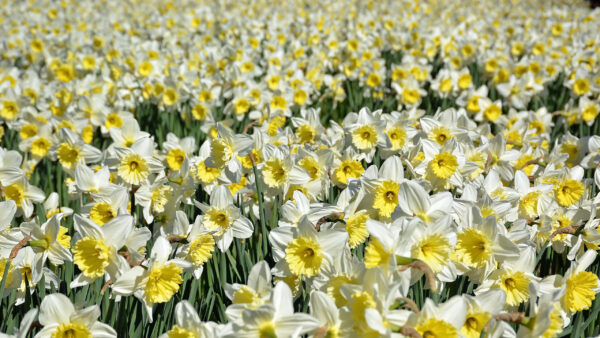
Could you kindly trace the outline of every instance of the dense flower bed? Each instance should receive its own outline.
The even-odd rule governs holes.
[[[590,10],[584,1],[247,1],[30,1],[5,1],[0,10],[0,187],[4,201],[0,202],[0,331],[19,337],[288,337],[307,335],[317,337],[515,337],[591,336],[600,334],[598,209],[600,180],[600,10]]]

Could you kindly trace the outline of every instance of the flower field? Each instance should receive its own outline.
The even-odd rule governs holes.
[[[600,9],[591,10],[587,1],[340,0],[176,1],[70,1],[2,1],[0,19],[0,337],[458,337],[588,337],[600,335],[600,232],[600,121]]]

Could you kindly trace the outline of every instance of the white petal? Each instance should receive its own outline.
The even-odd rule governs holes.
[[[339,321],[339,311],[334,302],[333,299],[326,294],[320,291],[313,291],[310,296],[310,311],[313,316],[319,321],[321,325],[336,325]]]
[[[159,262],[166,262],[169,258],[172,251],[172,247],[168,240],[163,236],[159,236],[156,240],[152,249],[151,258]]]
[[[418,213],[426,213],[429,209],[430,205],[429,200],[429,196],[423,187],[419,184],[415,182],[411,181],[406,181],[401,184],[398,193],[399,206],[403,212],[409,215],[414,215]]]
[[[71,315],[75,310],[73,305],[67,296],[56,292],[55,294],[47,295],[43,300],[40,307],[39,322],[43,325],[69,323]]]
[[[140,266],[136,266],[127,271],[120,276],[111,286],[112,291],[117,295],[126,296],[132,295],[136,290],[141,278],[144,274],[145,270]]]
[[[113,245],[117,250],[124,246],[133,228],[133,217],[129,215],[119,215],[103,225],[101,229],[104,235],[105,239],[108,245]]]
[[[293,298],[291,290],[287,284],[288,283],[277,283],[273,289],[270,299],[272,304],[275,309],[275,316],[276,318],[293,315],[294,312],[293,307]]]

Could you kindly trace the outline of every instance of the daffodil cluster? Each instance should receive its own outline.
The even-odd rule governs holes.
[[[599,335],[599,264],[600,146],[600,11],[589,9],[584,1],[332,1],[66,1],[33,0],[2,3],[0,56],[0,278],[1,332],[18,337],[111,337],[122,336],[173,337],[553,337],[560,334]]]

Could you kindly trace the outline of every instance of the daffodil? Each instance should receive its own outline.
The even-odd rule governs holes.
[[[225,332],[223,337],[237,337],[242,336],[265,337],[280,337],[306,334],[315,331],[319,326],[319,322],[310,315],[302,313],[294,313],[292,303],[293,299],[291,291],[287,284],[281,282],[276,284],[272,292],[270,299],[270,304],[262,305],[255,309],[247,309],[242,314],[242,319],[232,325],[231,332]]]
[[[76,188],[82,192],[95,193],[103,195],[108,195],[116,188],[114,184],[110,182],[110,172],[108,168],[102,167],[95,171],[83,164],[76,166],[74,175]]]
[[[18,279],[19,283],[16,287],[16,294],[15,305],[20,305],[24,303],[29,296],[36,292],[38,284],[40,283],[42,275],[44,283],[43,288],[50,289],[56,287],[60,284],[60,279],[53,271],[46,267],[46,259],[40,254],[39,250],[35,250],[33,246],[29,246],[19,250],[16,256],[12,262],[14,268],[18,273],[20,275]]]
[[[467,273],[470,278],[479,282],[483,281],[494,268],[497,261],[501,262],[506,259],[515,259],[518,255],[518,247],[506,236],[508,235],[505,227],[497,223],[495,217],[491,217],[481,218],[477,210],[473,210],[470,217],[471,224],[459,230],[457,237],[457,242],[454,249],[453,258],[457,264],[457,268],[459,272]]]
[[[309,144],[314,143],[321,138],[324,129],[320,122],[319,117],[320,109],[307,109],[309,110],[302,109],[300,113],[301,117],[292,117],[292,124],[296,129],[295,134],[300,144]]]
[[[172,250],[171,245],[165,237],[161,236],[156,239],[147,265],[141,266],[135,266],[125,271],[116,279],[111,288],[116,295],[127,296],[133,295],[143,303],[151,323],[153,319],[152,306],[156,303],[163,303],[167,302],[178,292],[183,281],[182,273],[184,269],[190,268],[192,264],[180,258],[169,259]]]
[[[43,328],[34,336],[39,338],[46,337],[71,337],[75,336],[90,337],[94,336],[113,337],[117,337],[116,331],[108,325],[97,321],[100,316],[100,309],[97,304],[86,308],[73,305],[70,299],[64,295],[59,293],[46,295],[42,301],[39,313],[39,321]]]
[[[115,186],[114,190],[111,191],[110,194],[89,194],[94,198],[92,202],[87,204],[82,207],[82,214],[88,217],[99,226],[102,226],[120,214],[129,214],[128,209],[129,195],[126,189],[120,186]]]
[[[115,147],[114,150],[116,156],[107,161],[108,166],[116,169],[119,177],[126,183],[132,185],[139,185],[147,180],[151,174],[157,173],[164,169],[161,162],[154,157],[154,145],[152,139],[148,138],[141,138],[134,143],[128,148]]]
[[[6,230],[10,229],[11,224],[17,211],[17,207],[15,202],[11,200],[7,200],[9,201],[4,201],[0,202],[0,233]]]
[[[225,288],[226,296],[232,301],[232,305],[227,308],[226,314],[230,321],[238,321],[242,316],[244,309],[255,309],[264,304],[269,303],[272,290],[272,278],[270,268],[266,261],[260,261],[251,268],[248,276],[248,280],[247,284],[226,284]]]
[[[325,293],[318,291],[313,291],[310,296],[310,312],[312,316],[318,320],[320,325],[321,325],[319,330],[323,330],[325,332],[325,336],[335,337],[340,336],[342,330],[343,324],[340,318],[339,309],[337,308],[333,299]]]
[[[462,170],[465,163],[465,158],[455,140],[451,139],[442,146],[428,140],[422,140],[424,151],[425,159],[415,168],[415,172],[421,175],[432,183],[434,191],[445,190],[454,186],[461,186],[463,181],[463,174],[469,174]]]
[[[218,336],[220,329],[219,325],[213,322],[202,322],[199,317],[194,307],[187,301],[184,300],[178,303],[175,307],[175,323],[170,330],[158,337],[167,338],[187,336],[198,337],[205,337],[209,338]]]
[[[254,140],[249,135],[241,134],[236,134],[221,124],[217,124],[216,129],[218,132],[218,137],[212,140],[210,146],[210,156],[207,161],[209,167],[218,168],[222,168],[226,166],[232,173],[241,170],[241,164],[237,158],[237,156],[245,156],[249,154],[254,145]]]
[[[306,216],[310,222],[315,223],[319,221],[323,217],[336,211],[337,209],[330,207],[325,207],[318,203],[310,203],[306,195],[304,195],[301,191],[297,190],[293,192],[293,197],[280,206],[281,210],[281,217],[278,222],[280,227],[285,227],[290,226],[295,227],[303,216]]]
[[[591,272],[587,271],[588,267],[593,263],[597,256],[597,252],[593,250],[588,250],[574,262],[570,266],[563,276],[558,275],[554,281],[554,286],[565,286],[565,292],[561,299],[561,306],[568,314],[572,314],[576,312],[586,310],[590,308],[596,296],[600,290],[600,281],[597,275]]]
[[[66,261],[72,261],[72,256],[68,249],[70,245],[68,236],[65,238],[61,236],[60,221],[64,215],[59,213],[51,217],[50,219],[40,226],[33,222],[25,223],[21,225],[21,230],[25,236],[29,235],[31,239],[27,243],[33,248],[36,253],[36,262],[32,267],[32,280],[35,284],[39,281],[43,273],[41,269],[45,264],[47,258],[52,264],[61,265]],[[64,239],[67,239],[66,244]]]
[[[367,228],[371,237],[365,249],[364,259],[363,260],[366,268],[371,269],[377,267],[381,267],[385,272],[392,270],[396,265],[396,252],[401,251],[400,242],[401,240],[398,222],[389,225],[375,220],[367,220]]]
[[[60,140],[56,145],[52,147],[51,152],[54,158],[56,158],[66,170],[74,170],[77,165],[97,162],[101,159],[102,155],[101,151],[90,145],[85,143],[81,137],[68,128],[61,128],[59,133],[60,135]]]
[[[27,218],[31,216],[34,208],[33,203],[41,203],[45,198],[44,192],[37,187],[30,184],[25,175],[20,169],[10,168],[10,167],[3,171],[0,168],[0,181],[4,195],[5,201],[13,200],[17,208],[17,216],[22,215]]]
[[[332,264],[333,258],[338,256],[343,249],[347,238],[347,233],[342,230],[327,230],[317,231],[306,217],[302,217],[297,227],[282,227],[272,230],[269,235],[269,240],[273,246],[273,252],[274,258],[277,263],[275,270],[280,271],[288,271],[292,274],[309,278],[313,277],[320,273],[327,266]]]
[[[196,204],[204,213],[201,219],[201,224],[207,229],[215,232],[214,236],[218,248],[223,252],[227,251],[234,238],[249,238],[252,234],[253,226],[249,219],[241,214],[239,209],[234,205],[232,196],[229,190],[223,186],[218,186],[213,191],[210,198],[210,205],[198,203]]]
[[[332,181],[339,187],[343,187],[347,185],[350,180],[355,179],[359,179],[365,170],[361,161],[361,157],[354,150],[350,148],[349,150],[345,151],[342,156],[338,159],[334,159],[333,167],[335,168],[332,175]]]
[[[103,278],[107,275],[109,279],[116,279],[122,269],[123,265],[127,264],[124,257],[118,253],[126,242],[133,228],[133,218],[128,215],[117,216],[106,223],[101,227],[93,221],[76,214],[74,217],[74,225],[76,232],[71,250],[73,253],[73,262],[78,267],[81,272],[71,283],[70,288],[86,285],[93,282],[98,278]]]
[[[167,136],[166,140],[163,144],[163,148],[166,154],[166,160],[168,167],[172,170],[176,171],[180,169],[185,159],[189,158],[196,149],[195,140],[191,137],[187,137],[180,139],[170,132]]]
[[[350,135],[350,144],[354,146],[357,150],[366,154],[367,162],[370,162],[375,152],[376,147],[386,145],[386,139],[383,133],[385,126],[385,121],[380,119],[381,111],[371,112],[366,108],[362,108],[358,114],[355,113],[347,115],[344,125],[347,125],[348,131]]]
[[[400,158],[396,156],[392,156],[385,160],[378,172],[374,170],[368,171],[364,174],[362,180],[365,191],[364,195],[365,197],[364,201],[365,205],[372,203],[372,208],[368,208],[368,210],[374,209],[373,215],[378,217],[382,220],[390,220],[392,216],[398,209],[399,204],[398,193],[400,187],[400,183],[404,180],[404,169]]]
[[[411,314],[406,321],[406,325],[413,328],[422,336],[457,337],[461,336],[461,330],[467,317],[468,308],[467,303],[463,297],[459,296],[454,296],[442,304],[436,305],[429,299],[426,300],[420,312]]]
[[[558,182],[554,184],[554,196],[557,203],[561,206],[568,207],[578,203],[582,198],[585,192],[585,187],[581,180],[583,177],[583,171],[580,167],[576,167],[568,170],[565,174]]]
[[[113,127],[108,130],[111,138],[113,142],[110,147],[123,147],[125,148],[130,147],[138,140],[146,138],[150,136],[150,134],[144,131],[141,131],[137,120],[133,119],[129,119],[124,121],[123,125],[120,127]]]
[[[518,212],[519,218],[530,219],[534,219],[545,211],[549,206],[551,202],[551,198],[548,196],[548,192],[551,191],[551,186],[546,184],[542,184],[534,186],[530,186],[529,180],[523,171],[520,170],[515,173],[515,188],[521,196],[515,211]]]
[[[398,255],[405,257],[410,257],[424,262],[441,281],[446,281],[450,282],[455,280],[457,273],[454,265],[450,259],[453,249],[456,243],[456,230],[453,225],[451,216],[445,216],[427,225],[419,220],[409,223],[409,228],[403,235],[403,240],[401,244],[401,249],[396,251]],[[413,274],[412,280],[415,281],[422,277],[422,272],[418,270],[410,270]]]
[[[541,280],[532,273],[535,267],[535,248],[528,246],[519,249],[519,255],[518,259],[505,261],[500,268],[492,272],[480,286],[475,291],[476,295],[491,289],[499,289],[504,291],[505,295],[505,308],[515,310],[521,304],[528,301],[530,296],[529,291],[529,287],[530,283],[536,283]]]
[[[204,265],[211,258],[215,248],[215,241],[213,236],[216,231],[210,231],[202,226],[201,222],[202,218],[198,215],[194,224],[190,225],[184,212],[179,210],[176,214],[176,220],[173,229],[173,236],[186,238],[188,243],[177,249],[176,256],[193,264],[186,271],[191,271],[196,279],[200,278],[203,271]]]
[[[501,290],[496,289],[481,293],[476,296],[464,295],[468,308],[466,318],[464,323],[460,330],[460,332],[464,337],[471,338],[479,337],[484,330],[487,332],[506,332],[502,326],[490,325],[495,322],[494,317],[499,314],[505,301],[506,296],[504,292]],[[490,327],[492,330],[488,331]]]
[[[260,165],[262,179],[266,187],[272,191],[277,192],[282,192],[285,196],[292,185],[301,186],[309,182],[310,178],[308,171],[299,165],[294,163],[293,158],[289,154],[289,150],[284,147],[275,147],[269,144],[263,148],[263,157],[266,161]]]
[[[563,332],[564,326],[568,325],[568,320],[561,309],[560,302],[560,297],[565,291],[561,289],[543,293],[541,287],[533,283],[530,285],[529,292],[532,296],[530,300],[529,314],[521,324],[516,337],[542,337],[547,338],[556,336]]]
[[[452,195],[448,192],[441,192],[430,196],[421,185],[415,181],[410,181],[406,180],[400,185],[398,193],[398,198],[400,210],[406,215],[419,218],[428,225],[449,214],[449,208],[453,203]]]

